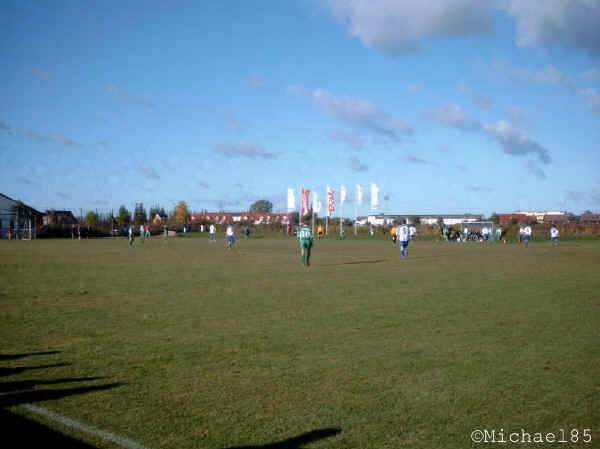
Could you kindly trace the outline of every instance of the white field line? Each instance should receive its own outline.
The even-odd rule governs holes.
[[[127,449],[149,449],[149,448],[129,439],[110,432],[105,431],[69,418],[54,412],[28,403],[24,403],[17,406],[22,408],[30,412],[41,415],[49,419],[60,423],[68,427],[71,427],[80,431],[100,437],[102,439],[115,443]],[[5,395],[6,393],[0,393],[0,395]]]

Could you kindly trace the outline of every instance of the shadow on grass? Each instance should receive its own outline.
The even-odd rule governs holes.
[[[7,410],[5,408],[50,400],[54,400],[76,395],[111,389],[123,385],[122,383],[112,383],[100,385],[92,385],[55,389],[33,389],[40,385],[50,385],[77,382],[87,382],[102,379],[102,377],[82,377],[80,378],[36,379],[15,381],[0,382],[0,430],[3,440],[18,442],[18,447],[53,447],[77,449],[94,449],[94,446],[85,443],[54,430],[50,427],[33,420]],[[51,364],[23,367],[0,367],[0,377],[16,375],[27,371],[66,366],[70,363],[56,363]],[[60,351],[48,351],[28,354],[0,355],[0,360],[14,360],[33,355],[52,355]]]
[[[374,264],[384,262],[387,260],[385,259],[378,259],[378,260],[358,261],[346,262],[339,264],[341,265],[345,265],[364,264]]]
[[[0,409],[0,429],[2,429],[2,437],[4,441],[13,441],[14,447],[31,448],[50,448],[73,449],[96,449],[95,447],[65,435],[34,421],[8,411]]]
[[[62,351],[45,351],[43,352],[28,353],[16,354],[0,354],[0,361],[9,360],[14,360],[31,356],[45,355],[49,355],[56,354],[60,353]]]
[[[55,363],[57,364],[39,365],[40,366],[22,367],[8,368],[0,367],[0,377],[10,376],[12,375],[19,374],[26,371],[30,370],[48,368],[67,366],[70,365],[67,363]]]
[[[295,437],[280,441],[263,445],[243,446],[239,446],[227,448],[228,449],[300,449],[305,445],[315,441],[335,436],[342,432],[340,428],[325,428],[323,429],[319,429],[304,433]]]

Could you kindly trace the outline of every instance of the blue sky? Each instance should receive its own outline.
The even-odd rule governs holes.
[[[600,211],[600,26],[600,2],[593,0],[515,1],[448,0],[425,7],[422,1],[392,0],[141,2],[5,1],[0,6],[0,53],[4,65],[0,73],[0,191],[40,209],[109,210],[139,202],[171,208],[181,199],[193,210],[246,210],[255,199],[271,199],[277,211],[285,211],[286,188],[303,186],[324,195],[327,183],[337,190],[344,183],[350,192],[347,215],[354,214],[353,185],[376,182],[380,187],[380,211],[388,213],[482,213],[536,210]],[[369,212],[368,200],[358,208],[359,215]]]

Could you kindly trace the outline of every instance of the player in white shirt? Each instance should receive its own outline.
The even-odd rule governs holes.
[[[558,229],[554,224],[551,228],[550,232],[551,242],[554,245],[558,245],[559,243],[559,231]]]
[[[404,259],[407,255],[407,247],[409,242],[410,236],[410,232],[409,228],[406,224],[406,220],[402,220],[401,225],[397,227],[397,240],[400,250],[401,257]]]
[[[227,230],[226,228],[227,245],[227,249],[231,249],[235,241],[234,229],[232,225],[228,225]]]
[[[524,235],[524,226],[521,225],[519,228],[518,238],[519,243],[523,243],[522,242]]]
[[[209,242],[211,243],[216,242],[216,228],[214,224],[211,224],[209,228]]]
[[[532,230],[529,224],[523,228],[524,243],[525,247],[527,247],[532,235]]]
[[[462,241],[465,242],[468,240],[468,235],[469,232],[468,227],[465,227],[463,231],[462,237]]]
[[[489,239],[489,237],[490,231],[488,227],[483,227],[482,230],[482,232],[483,239],[486,243]]]
[[[412,240],[416,237],[416,227],[413,225],[412,224],[409,228],[409,239]]]

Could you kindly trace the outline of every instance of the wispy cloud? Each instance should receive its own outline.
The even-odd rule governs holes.
[[[71,147],[75,148],[84,146],[82,144],[62,135],[55,134],[45,135],[40,133],[35,130],[31,129],[23,129],[22,131],[23,135],[37,142],[42,143],[52,143],[63,146],[67,147]]]
[[[482,123],[478,120],[472,118],[458,105],[453,104],[441,107],[428,113],[429,117],[438,122],[449,127],[472,132],[481,132],[491,138],[498,143],[504,153],[511,155],[517,155],[536,154],[542,163],[547,164],[551,162],[550,152],[540,144],[529,137],[526,132],[512,124],[511,122],[503,120],[487,124]]]
[[[143,105],[149,107],[153,107],[155,106],[153,102],[146,98],[135,95],[123,90],[112,84],[108,84],[106,87],[107,92],[114,96],[116,98],[123,102],[131,104],[136,104]]]
[[[462,130],[471,131],[477,131],[481,129],[481,123],[477,120],[473,119],[459,106],[455,104],[451,104],[447,105],[444,105],[434,110],[430,111],[426,114],[429,118],[446,126]]]
[[[44,81],[49,81],[54,80],[54,76],[50,73],[39,69],[34,69],[32,72],[36,77]]]
[[[5,122],[0,121],[0,131],[9,131],[11,128],[9,124]]]
[[[156,180],[160,179],[160,175],[152,168],[147,166],[144,166],[139,169],[142,175],[150,179],[154,179]]]
[[[547,164],[552,161],[549,151],[537,142],[532,140],[524,131],[516,127],[507,121],[499,121],[495,123],[483,125],[483,131],[498,142],[504,152],[511,155],[517,155],[536,154],[542,163]]]
[[[600,116],[600,92],[593,88],[586,88],[588,89],[583,89],[579,91],[579,96],[583,99],[586,106],[588,108],[595,114]]]
[[[412,84],[407,86],[407,92],[414,95],[419,94],[421,93],[423,89],[422,86],[416,84]]]
[[[264,80],[259,77],[255,74],[251,74],[247,79],[248,83],[253,87],[256,89],[259,89],[265,86]]]
[[[56,196],[64,200],[68,200],[71,199],[71,196],[65,193],[61,192],[56,192]]]
[[[17,182],[28,185],[33,185],[33,182],[29,178],[21,176],[17,178]]]
[[[487,186],[474,185],[470,185],[465,188],[468,190],[474,192],[482,192],[487,193],[492,191],[493,189]]]
[[[479,94],[475,94],[473,97],[473,101],[475,105],[481,109],[491,109],[493,105],[491,98],[485,95]]]
[[[336,129],[330,130],[328,134],[331,139],[338,141],[343,142],[347,144],[351,147],[357,149],[362,149],[364,145],[364,138],[359,134],[354,132]]]
[[[406,162],[411,164],[424,165],[432,165],[432,163],[422,158],[410,155],[408,155],[401,158]]]
[[[350,169],[356,172],[364,172],[369,170],[368,166],[362,163],[359,159],[355,157],[351,157],[349,160],[349,165]]]
[[[458,169],[463,172],[469,171],[468,170],[467,166],[460,164],[456,165],[455,167]]]
[[[225,122],[226,125],[231,129],[237,132],[241,130],[242,125],[240,120],[235,113],[231,112],[232,111],[227,111],[226,113],[225,111],[223,118]]]
[[[322,109],[325,113],[345,122],[361,128],[389,138],[393,140],[399,140],[400,134],[409,135],[414,133],[414,127],[406,121],[390,114],[371,102],[366,100],[358,99],[347,96],[338,97],[325,90],[309,90],[301,86],[289,86],[287,91],[293,94],[311,100],[313,104]]]
[[[96,142],[96,147],[100,148],[104,148],[108,147],[109,143],[107,142],[109,141],[103,140]]]
[[[545,180],[547,177],[545,173],[534,161],[530,160],[528,160],[525,165],[526,169],[535,176],[539,179]]]
[[[595,83],[600,82],[600,70],[596,68],[593,68],[586,70],[580,74],[580,78],[585,82],[591,83]]]
[[[251,145],[243,142],[237,143],[225,142],[217,144],[217,153],[223,156],[233,158],[244,157],[254,159],[258,158],[261,159],[275,159],[279,156],[275,153],[266,151],[266,150],[259,146]]]

